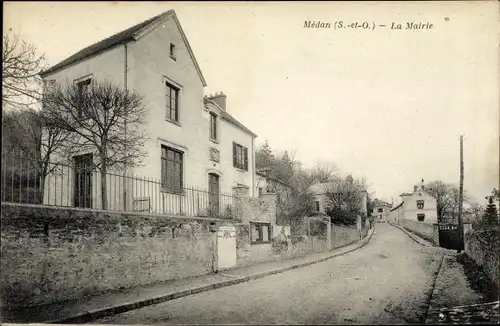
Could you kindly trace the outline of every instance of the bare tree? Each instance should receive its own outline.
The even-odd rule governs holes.
[[[458,216],[458,212],[460,200],[459,195],[459,191],[458,187],[452,184],[445,183],[442,181],[439,180],[431,182],[424,186],[427,193],[428,193],[436,199],[437,209],[438,221],[443,221],[449,216],[454,219]],[[469,199],[469,196],[464,192],[464,200],[466,203]]]
[[[147,153],[144,146],[148,138],[145,133],[144,124],[148,112],[143,103],[142,97],[135,93],[115,86],[108,82],[95,82],[85,91],[77,85],[54,86],[44,97],[43,102],[46,119],[50,124],[75,134],[73,150],[68,150],[66,154],[72,156],[82,152],[94,154],[97,159],[94,163],[95,168],[99,169],[101,178],[102,208],[107,210],[107,190],[106,175],[110,168],[119,170],[141,164]]]
[[[338,169],[337,168],[334,164],[323,163],[319,163],[312,169],[311,169],[310,173],[314,181],[321,183],[325,183],[338,179],[337,176]]]
[[[34,104],[38,103],[41,97],[41,79],[39,75],[44,57],[44,55],[39,55],[35,46],[22,40],[16,35],[9,33],[3,35],[2,95],[2,101],[3,107],[8,106],[20,108],[30,107]]]
[[[336,221],[345,224],[355,224],[358,215],[364,216],[365,211],[362,206],[367,191],[366,182],[364,179],[356,180],[349,174],[347,177],[343,179],[339,178],[329,183],[326,190],[327,203],[328,205],[327,214],[331,216],[333,221]]]
[[[29,172],[33,169],[37,172],[39,183],[37,189],[39,196],[38,201],[43,200],[46,177],[57,169],[58,165],[50,163],[55,154],[60,154],[67,150],[73,136],[71,132],[60,128],[50,123],[42,111],[31,108],[20,110],[10,110],[4,114],[4,119],[2,124],[5,129],[4,133],[5,141],[4,156],[9,156],[9,161],[16,163],[16,159],[18,164],[12,168],[21,169],[21,161],[26,171],[19,171],[20,173]]]

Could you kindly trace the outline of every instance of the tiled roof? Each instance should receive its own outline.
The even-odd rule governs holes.
[[[391,211],[393,211],[401,207],[404,203],[405,202],[401,202],[400,204],[390,210]]]
[[[91,45],[83,49],[60,62],[44,71],[40,72],[40,76],[43,78],[50,74],[66,67],[110,49],[118,45],[126,43],[135,40],[139,33],[150,25],[168,16],[173,15],[177,22],[178,23],[174,10],[169,10],[163,13],[138,24]],[[189,53],[193,60],[204,86],[206,86],[206,83],[187,39],[184,34],[180,25],[178,24],[182,37],[186,44]]]
[[[208,99],[204,99],[205,104],[209,103],[219,108],[221,118],[227,121],[242,130],[248,133],[254,137],[258,136],[250,130],[232,116],[225,110],[219,107],[215,102]]]

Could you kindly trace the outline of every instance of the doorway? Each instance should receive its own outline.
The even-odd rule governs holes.
[[[219,186],[220,188],[219,181],[219,177],[217,174],[211,173],[207,176],[209,176],[209,211],[211,216],[217,216],[219,213],[219,192],[220,194]]]
[[[75,172],[74,181],[74,206],[81,208],[92,208],[92,172],[93,156],[91,153],[74,157]]]

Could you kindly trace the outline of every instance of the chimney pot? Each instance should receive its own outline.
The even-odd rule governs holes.
[[[225,111],[226,109],[226,100],[227,96],[221,91],[220,92],[216,92],[214,95],[210,95],[209,99],[210,99],[213,101],[221,108]]]

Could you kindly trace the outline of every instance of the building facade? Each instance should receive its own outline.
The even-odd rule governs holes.
[[[145,149],[148,154],[139,167],[127,168],[126,176],[139,176],[147,181],[143,184],[128,180],[112,187],[113,194],[108,193],[110,208],[127,208],[140,202],[139,210],[158,210],[164,214],[166,204],[177,213],[190,209],[197,210],[223,210],[219,194],[226,194],[229,201],[234,187],[248,189],[247,194],[253,197],[255,189],[254,141],[257,136],[228,113],[226,106],[226,96],[222,92],[204,97],[205,80],[184,32],[174,11],[170,10],[86,48],[42,73],[42,77],[47,84],[68,84],[89,85],[102,81],[111,82],[114,86],[139,93],[148,111],[145,128],[148,138]],[[50,197],[51,191],[87,193],[91,200],[85,200],[83,206],[90,208],[100,208],[99,178],[88,177],[84,191],[76,185],[81,178],[73,173],[69,178],[67,186],[54,184],[44,197]],[[91,153],[80,153],[70,163],[75,165],[91,163],[94,158]],[[46,198],[44,202],[52,204],[51,198]],[[65,196],[71,201],[74,195]],[[197,196],[187,196],[192,191]],[[168,189],[182,189],[173,192]],[[54,193],[52,200],[59,195]]]
[[[390,221],[395,224],[401,224],[401,221],[405,220],[416,221],[430,224],[437,223],[437,204],[436,199],[427,193],[422,181],[422,183],[414,186],[413,192],[400,194],[402,201],[390,211]]]
[[[374,200],[374,205],[373,209],[371,213],[374,218],[375,222],[380,222],[384,223],[388,221],[392,205],[376,198]]]

